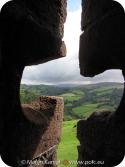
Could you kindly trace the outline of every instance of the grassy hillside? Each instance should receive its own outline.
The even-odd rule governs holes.
[[[98,109],[98,105],[100,104],[96,103],[94,104],[84,104],[78,107],[73,108],[73,113],[74,113],[80,117],[83,117],[83,114],[85,118],[86,117],[87,117],[93,112],[97,110]],[[84,110],[84,114],[83,113]]]
[[[58,166],[60,167],[64,167],[63,162],[65,160],[77,160],[78,155],[77,154],[77,147],[79,143],[76,137],[76,125],[78,120],[82,118],[87,117],[93,112],[97,110],[104,109],[109,109],[113,111],[117,108],[121,99],[123,92],[123,85],[119,83],[98,83],[100,84],[86,85],[58,85],[54,86],[40,85],[21,85],[20,94],[22,104],[23,103],[29,103],[36,99],[40,96],[44,95],[49,96],[59,96],[64,98],[65,107],[64,110],[64,120],[62,129],[62,133],[61,142],[58,148],[58,160],[61,160],[62,163]],[[70,167],[70,165],[66,166]]]
[[[62,137],[61,142],[58,148],[58,160],[61,160],[62,163],[64,160],[77,160],[78,155],[77,154],[77,147],[79,144],[79,143],[76,137],[76,125],[78,120],[74,120],[72,121],[67,121],[63,122],[62,135]],[[64,167],[63,163],[58,166],[60,167]]]
[[[42,95],[56,96],[60,96],[64,98],[65,108],[64,115],[64,119],[65,121],[69,120],[80,119],[86,117],[87,117],[93,112],[97,110],[104,109],[106,109],[115,110],[119,104],[123,91],[123,85],[119,83],[97,83],[99,84],[85,85],[58,85],[54,86],[40,85],[21,85],[20,94],[22,103],[29,103],[37,98]]]

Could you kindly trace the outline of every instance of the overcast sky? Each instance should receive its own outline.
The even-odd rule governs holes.
[[[79,37],[81,32],[80,29],[80,24],[81,10],[80,6],[81,4],[81,0],[69,0],[68,3],[68,12],[67,19],[65,25],[64,40],[66,44],[67,48],[67,55],[66,57],[39,65],[35,66],[26,67],[23,74],[22,83],[29,84],[65,84],[69,83],[74,84],[72,83],[81,84],[87,84],[99,82],[123,82],[123,79],[120,70],[112,70],[104,72],[104,73],[92,78],[86,78],[80,75],[79,68],[78,54],[79,44]],[[0,6],[2,6],[8,0],[0,0]],[[117,0],[123,5],[125,4],[124,0]]]

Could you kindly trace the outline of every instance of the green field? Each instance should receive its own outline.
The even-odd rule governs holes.
[[[58,148],[58,160],[64,161],[65,160],[77,160],[78,155],[77,151],[77,147],[79,144],[79,142],[76,137],[76,125],[78,121],[79,120],[74,120],[72,121],[64,121],[63,123],[62,134],[61,141]],[[60,164],[59,167],[64,167],[64,165],[62,164]]]
[[[64,86],[44,85],[21,85],[20,94],[21,102],[25,104],[25,103],[29,103],[35,100],[39,97],[43,95],[46,96],[56,96],[63,97],[64,101],[64,121],[74,120],[81,119],[85,117],[88,117],[92,112],[103,109],[108,109],[112,111],[116,110],[118,106],[122,96],[123,92],[123,85],[120,83],[96,83],[98,84],[82,85],[69,85],[62,87]]]
[[[75,86],[71,85],[65,86],[43,85],[21,85],[20,94],[21,102],[26,104],[31,102],[35,100],[39,97],[43,95],[48,96],[56,96],[63,97],[64,101],[64,120],[62,128],[62,132],[61,141],[58,148],[58,160],[64,161],[65,160],[77,160],[78,156],[77,147],[79,145],[79,141],[77,140],[76,133],[76,125],[78,120],[87,117],[95,111],[103,109],[108,109],[112,111],[116,110],[116,109],[120,102],[123,92],[123,85],[120,83],[96,83],[98,84],[86,85],[79,85]],[[61,164],[57,166],[60,167],[65,167],[65,165]],[[71,165],[66,166],[71,167]],[[75,167],[77,166],[76,164]]]
[[[87,104],[79,106],[80,107],[73,108],[73,112],[81,117],[86,117],[90,116],[90,113],[91,115],[94,111],[98,110],[98,103],[94,104]]]
[[[71,102],[79,100],[81,98],[81,95],[83,96],[83,93],[82,92],[80,93],[79,92],[67,93],[61,95],[61,97],[63,97],[65,101],[67,100],[68,101]],[[82,93],[82,94],[81,94]]]

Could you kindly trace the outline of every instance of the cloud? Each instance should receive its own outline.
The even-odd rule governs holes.
[[[63,40],[65,41],[67,48],[67,56],[64,58],[63,58],[46,63],[41,65],[29,67],[26,67],[24,73],[22,82],[28,80],[31,82],[45,83],[47,82],[49,83],[47,84],[52,83],[73,82],[81,78],[79,70],[78,52],[79,48],[79,37],[81,32],[80,27],[80,21],[81,9],[77,9],[79,10],[72,12],[68,12],[67,21],[66,19],[65,28],[64,38]]]
[[[65,27],[64,40],[66,44],[67,48],[67,57],[56,60],[40,65],[28,67],[26,67],[23,76],[22,83],[33,84],[42,84],[40,83],[47,84],[51,84],[68,83],[87,84],[99,82],[122,82],[123,80],[122,75],[120,70],[111,70],[99,75],[93,78],[86,78],[80,75],[79,66],[78,56],[79,46],[79,37],[81,32],[80,29],[80,22],[81,10],[80,7],[77,11],[68,12],[67,20],[65,24]]]

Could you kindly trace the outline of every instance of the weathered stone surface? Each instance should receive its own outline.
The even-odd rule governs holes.
[[[113,11],[110,10],[114,9],[114,7],[118,5],[118,3],[114,1],[110,0],[99,0],[101,1],[95,0],[91,0],[93,1],[87,0],[82,0],[82,13],[81,24],[81,28],[83,31],[86,27],[87,26],[90,24],[96,22],[94,21],[98,21],[103,18],[103,17]],[[124,10],[123,8],[122,10]]]
[[[38,1],[18,0],[8,2],[4,5],[1,11],[1,24],[2,42],[3,47],[2,50],[8,59],[9,60],[24,65],[30,65],[34,64],[43,63],[47,61],[62,57],[66,55],[66,48],[64,42],[62,41],[63,35],[63,29],[66,16],[66,0],[54,1],[50,0],[46,1],[36,0]]]
[[[116,166],[123,160],[125,152],[125,143],[124,145],[125,139],[125,127],[124,123],[117,120],[117,116],[115,114],[108,111],[104,111],[100,112],[96,112],[90,116],[87,120],[82,120],[78,122],[77,132],[79,141],[80,141],[80,146],[78,146],[79,157],[78,158],[79,161],[88,161],[92,162],[92,159],[94,163],[92,165],[91,163],[87,165],[81,165],[82,167],[85,166],[92,166],[94,167],[99,166],[98,164],[100,160],[100,166],[108,167]]]
[[[110,69],[124,69],[125,59],[125,30],[124,32],[125,26],[125,15],[124,10],[120,4],[114,1],[108,0],[103,0],[99,1],[93,0],[85,0],[83,2],[82,21],[81,26],[84,31],[80,38],[80,48],[79,53],[80,69],[80,73],[85,76],[93,76],[105,71],[105,70]]]
[[[16,122],[13,131],[9,136],[8,147],[4,150],[4,154],[2,156],[5,162],[12,166],[16,167],[24,163],[24,161],[21,160],[26,160],[25,163],[28,160],[32,160],[37,159],[39,163],[42,161],[39,166],[41,167],[45,166],[49,166],[50,165],[42,165],[42,162],[44,163],[44,159],[42,158],[38,158],[40,154],[44,153],[43,154],[43,156],[49,161],[55,161],[56,159],[56,150],[58,145],[60,141],[61,131],[61,127],[63,119],[63,113],[64,105],[63,100],[62,98],[54,97],[40,97],[39,99],[34,102],[30,104],[24,104],[22,107],[22,115],[18,118],[18,122]],[[25,165],[30,166],[29,164],[25,164]],[[51,166],[57,166],[52,164]],[[37,166],[37,164],[33,166]],[[9,130],[12,131],[12,129]]]
[[[41,26],[46,28],[47,29],[55,35],[61,38],[63,37],[64,25],[66,19],[67,11],[66,12],[67,1],[65,0],[35,0],[37,1],[31,0],[12,0],[21,6],[21,4],[23,8],[26,12],[27,10],[28,18],[29,16],[35,19]]]
[[[36,1],[30,0],[14,0],[10,1],[4,5],[0,13],[0,78],[1,76],[0,85],[1,92],[0,97],[0,135],[0,153],[5,162],[9,164],[15,164],[11,166],[17,167],[17,157],[20,161],[21,152],[19,155],[19,145],[18,143],[22,142],[19,133],[23,131],[24,125],[27,127],[27,130],[32,131],[37,134],[35,143],[33,147],[34,147],[37,142],[38,138],[42,135],[40,129],[41,124],[35,126],[33,121],[33,129],[30,121],[25,118],[29,116],[29,110],[32,114],[34,110],[32,107],[26,107],[25,115],[23,114],[22,109],[20,102],[20,84],[24,67],[28,65],[43,63],[51,60],[65,56],[66,52],[66,48],[64,42],[62,41],[63,33],[63,28],[66,17],[66,0],[34,0]],[[38,113],[32,115],[31,119],[37,123],[41,122],[46,123],[42,116],[40,118]],[[25,132],[23,138],[27,137],[28,132]],[[13,153],[15,148],[15,159]],[[22,147],[20,151],[23,151],[23,143]],[[35,153],[35,149],[38,148],[33,148]],[[37,132],[37,126],[39,127]],[[31,153],[27,153],[28,156]],[[30,150],[28,147],[27,151]]]
[[[120,4],[114,1],[110,0],[102,0],[98,1],[94,0],[83,0],[82,7],[82,17],[81,26],[83,31],[84,31],[80,38],[80,48],[79,53],[80,69],[80,73],[85,76],[89,76],[91,77],[100,73],[108,69],[122,69],[124,78],[125,78],[124,70],[125,60],[125,14],[124,10]],[[80,166],[92,166],[94,167],[99,166],[110,167],[118,165],[124,157],[125,153],[125,113],[125,91],[120,104],[116,111],[113,113],[109,111],[102,111],[93,113],[88,119],[79,121],[77,128],[77,135],[80,142],[80,146],[78,146],[78,150],[79,154],[78,160],[83,161],[88,161],[88,164],[77,165]],[[98,164],[100,160],[101,165]]]

